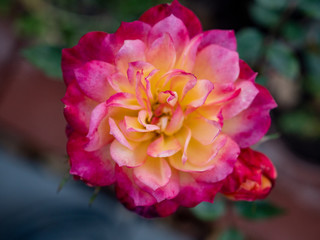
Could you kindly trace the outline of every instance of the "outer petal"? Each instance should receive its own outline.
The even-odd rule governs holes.
[[[157,23],[153,26],[150,32],[148,40],[149,45],[150,45],[157,39],[166,33],[170,36],[172,40],[178,56],[180,55],[182,51],[189,41],[189,37],[187,29],[181,20],[173,15],[170,15]]]
[[[239,58],[238,53],[225,48],[218,45],[210,45],[203,49],[197,56],[194,68],[194,73],[198,79],[200,78],[207,79],[215,83],[226,84],[234,82],[238,78],[239,72]]]
[[[75,69],[80,67],[87,62],[93,60],[97,60],[107,62],[113,64],[114,62],[115,52],[117,52],[117,48],[115,42],[114,35],[102,32],[90,32],[83,36],[75,47],[62,50],[62,60],[61,64],[63,75],[64,80],[67,85],[75,79],[74,72]]]
[[[72,134],[69,138],[67,149],[68,154],[70,158],[70,166],[71,164],[70,174],[77,176],[88,184],[94,186],[105,186],[114,183],[115,179],[115,174],[114,169],[115,165],[109,153],[109,146],[103,147],[96,151],[88,152],[84,150],[84,147],[87,143],[87,139],[83,137],[77,136],[76,134]]]
[[[240,71],[239,75],[239,79],[246,80],[253,82],[254,82],[255,79],[257,75],[257,73],[252,70],[248,64],[244,61],[240,59],[239,61]]]
[[[237,46],[234,30],[211,30],[203,33],[203,37],[200,45],[199,46],[198,51],[200,51],[206,47],[212,44],[219,45],[225,48],[229,49],[236,52]]]
[[[224,181],[224,185],[221,191],[223,193],[230,198],[237,200],[246,200],[250,201],[258,199],[265,198],[273,187],[275,179],[277,175],[276,171],[273,165],[269,159],[263,154],[252,150],[248,148],[246,149],[242,149],[234,170],[232,174]]]
[[[116,36],[117,43],[122,45],[125,40],[140,40],[146,43],[148,34],[151,28],[151,26],[141,21],[134,21],[132,22],[122,22],[120,26],[115,33],[115,38]]]
[[[111,87],[108,82],[108,78],[113,74],[115,70],[114,66],[108,63],[100,61],[90,61],[85,64],[79,68],[75,69],[75,76],[81,90],[89,97],[94,100],[99,102],[106,101],[111,95],[115,93],[115,92]]]
[[[90,99],[83,94],[75,81],[68,85],[66,93],[62,100],[63,103],[65,104],[64,113],[66,119],[73,129],[85,135],[87,134],[89,127],[91,113],[94,108],[98,103]]]
[[[169,181],[171,176],[171,169],[167,162],[164,158],[153,158],[149,157],[144,164],[138,167],[134,168],[133,172],[136,178],[147,186],[151,188],[153,190],[155,190],[166,185]]]
[[[256,84],[256,86],[259,91],[258,95],[256,97],[249,107],[236,116],[228,120],[224,121],[224,125],[222,131],[234,139],[238,143],[241,148],[245,148],[250,146],[258,142],[265,134],[268,131],[271,121],[269,113],[270,109],[274,108],[277,106],[275,102],[270,94],[267,89],[260,85]]]
[[[182,20],[185,26],[187,27],[190,38],[202,32],[202,29],[201,24],[199,20],[193,12],[187,8],[183,6],[176,0],[175,0],[170,4],[164,4],[158,5],[150,9],[143,14],[140,18],[140,20],[149,24],[152,26],[156,24],[156,23],[169,16],[172,14],[176,17]]]

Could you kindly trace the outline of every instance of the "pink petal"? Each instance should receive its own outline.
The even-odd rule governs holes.
[[[120,72],[115,72],[117,73],[112,74],[108,79],[110,86],[117,92],[125,92],[133,94],[135,93],[134,88],[130,82],[129,81],[126,75],[125,75]]]
[[[244,61],[240,59],[239,61],[240,71],[239,75],[239,79],[243,80],[247,80],[253,82],[254,82],[255,79],[257,75],[257,73],[252,70],[248,64]]]
[[[181,20],[173,15],[170,15],[157,23],[153,26],[150,32],[148,40],[149,45],[150,45],[157,39],[162,36],[166,33],[170,36],[172,40],[177,53],[177,56],[180,56],[181,53],[184,48],[189,41],[189,38],[187,29]]]
[[[146,57],[145,56],[145,51],[146,47],[144,43],[140,40],[125,40],[123,45],[118,52],[115,57],[115,62],[118,69],[118,70],[124,74],[126,74],[128,69],[129,65],[130,62],[143,61],[145,61]]]
[[[270,94],[267,89],[260,85],[256,84],[256,88],[260,91],[249,107],[236,116],[230,119],[225,121],[222,131],[234,139],[239,145],[242,148],[248,147],[256,143],[265,135],[269,128],[271,121],[269,113],[271,109],[277,106],[275,102]]]
[[[139,144],[134,148],[130,149],[119,142],[119,141],[115,140],[111,143],[110,149],[110,153],[112,157],[112,158],[120,167],[124,166],[129,167],[136,167],[141,166],[145,162],[147,158],[147,154],[148,142],[144,142]]]
[[[129,93],[124,93],[120,92],[122,93],[117,93],[112,96],[108,99],[106,103],[108,106],[109,107],[116,107],[128,109],[133,110],[137,110],[141,109],[141,107],[138,103],[134,95]]]
[[[245,109],[248,108],[258,93],[259,92],[257,88],[256,89],[255,84],[250,81],[237,81],[235,85],[237,89],[241,90],[238,96],[227,102],[223,107],[223,112],[222,110],[223,118],[226,120],[231,118],[235,116]]]
[[[165,130],[165,134],[170,135],[174,134],[175,133],[180,130],[183,124],[184,118],[184,114],[180,106],[181,105],[177,105],[176,109],[172,115],[170,121]]]
[[[192,72],[195,63],[196,57],[198,51],[198,47],[202,40],[203,36],[203,34],[200,34],[190,40],[189,44],[185,47],[179,59],[176,64],[175,68],[183,70],[187,72]]]
[[[167,157],[172,155],[179,151],[181,148],[181,146],[179,142],[172,136],[165,136],[161,135],[161,136],[152,142],[149,146],[147,151],[149,156],[156,157]]]
[[[200,51],[206,47],[213,44],[229,49],[236,52],[237,46],[234,30],[210,30],[203,33],[203,37],[200,45],[199,46],[198,51]]]
[[[113,64],[114,62],[115,53],[117,50],[114,38],[112,34],[101,32],[91,32],[86,34],[82,37],[77,45],[72,48],[62,49],[62,60],[61,64],[63,73],[63,77],[67,85],[75,79],[74,70],[80,67],[87,62],[94,60],[103,61],[108,63]]]
[[[174,71],[176,72],[172,72],[172,74],[168,74],[168,79],[170,79],[170,89],[175,92],[176,92],[179,97],[179,100],[182,101],[187,93],[192,89],[194,88],[197,83],[197,79],[196,78],[193,74],[187,73],[186,73],[183,71]]]
[[[92,111],[91,116],[89,130],[87,137],[89,140],[88,144],[87,144],[85,149],[88,151],[94,151],[109,143],[114,139],[112,135],[109,134],[110,130],[108,120],[108,108],[107,104],[105,102],[101,103]]]
[[[65,96],[63,97],[62,101],[65,105],[64,112],[65,117],[67,121],[72,127],[75,130],[85,135],[86,135],[89,129],[89,125],[91,113],[97,104],[96,102],[90,99],[83,94],[75,81],[68,85]]]
[[[134,21],[132,22],[121,22],[120,26],[114,34],[116,38],[118,43],[122,45],[125,40],[140,40],[146,43],[147,37],[151,27],[150,25],[145,23],[141,21]]]
[[[150,206],[156,203],[156,199],[150,194],[138,187],[134,180],[133,171],[133,169],[122,167],[116,166],[116,184],[115,186],[117,198],[129,209],[133,210],[140,206],[144,207],[149,206]]]
[[[144,132],[149,132],[157,130],[161,129],[156,125],[143,123],[145,124],[144,125],[140,123],[136,117],[125,116],[124,123],[127,131]],[[141,112],[140,110],[139,114]]]
[[[130,149],[130,150],[134,150],[134,149],[136,146],[136,144],[131,141],[130,141],[127,139],[126,138],[119,128],[117,124],[113,118],[110,117],[108,118],[110,130],[110,135],[113,135],[115,139],[119,142],[124,146]]]
[[[115,70],[114,66],[108,63],[100,61],[90,61],[74,71],[76,79],[82,91],[89,97],[94,100],[99,102],[106,101],[111,95],[115,93],[109,84],[108,79]]]
[[[170,36],[166,33],[164,33],[164,34],[153,42],[152,43],[148,50],[147,55],[147,61],[149,62],[158,69],[164,72],[166,72],[173,67],[176,61],[176,54],[174,45],[172,40]]]
[[[210,170],[199,173],[194,173],[192,174],[197,181],[208,182],[214,183],[222,180],[226,178],[233,170],[235,163],[240,152],[240,148],[239,147],[231,138],[227,137],[227,140],[224,146],[220,150],[215,158],[214,167]]]
[[[87,143],[87,139],[83,137],[77,136],[76,134],[72,134],[69,138],[67,149],[68,154],[70,158],[70,166],[71,164],[70,174],[77,176],[88,184],[92,186],[105,186],[114,183],[115,179],[115,174],[114,169],[115,165],[109,153],[109,146],[103,147],[96,151],[88,152],[84,150],[84,147]]]
[[[140,18],[140,20],[149,24],[152,26],[156,24],[156,23],[169,16],[172,14],[176,17],[182,20],[185,26],[187,27],[190,38],[202,32],[202,29],[201,24],[199,20],[193,12],[187,8],[183,6],[176,0],[175,0],[170,4],[164,4],[158,5],[150,9],[143,14]]]
[[[220,83],[225,84],[234,82],[238,78],[239,72],[239,57],[237,52],[229,50],[229,49],[222,47],[218,45],[210,45],[201,51],[200,51],[197,56],[194,68],[194,73],[198,79],[207,79],[215,83]]]
[[[164,158],[153,158],[149,157],[144,164],[140,166],[133,169],[133,172],[136,178],[144,184],[149,187],[153,190],[155,190],[161,187],[162,187],[168,183],[171,176],[171,169],[167,162]]]

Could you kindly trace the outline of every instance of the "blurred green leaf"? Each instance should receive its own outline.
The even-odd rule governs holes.
[[[235,229],[231,228],[229,229],[228,229],[223,232],[222,233],[218,238],[218,240],[243,240],[245,239],[243,234],[239,231]]]
[[[266,86],[268,81],[268,80],[265,76],[261,75],[258,75],[255,81],[257,83],[261,85]]]
[[[299,0],[298,8],[299,8],[307,15],[314,18],[319,19],[320,19],[320,1],[318,0],[301,0],[300,2]]]
[[[238,202],[235,202],[235,208],[238,214],[243,217],[249,219],[264,219],[274,217],[283,214],[284,211],[281,209],[266,201],[259,201],[249,202],[242,201]]]
[[[15,24],[18,31],[22,34],[28,36],[37,37],[41,35],[46,29],[45,28],[45,20],[34,14],[32,15],[33,14],[29,15],[22,16],[16,20]]]
[[[43,71],[49,76],[55,78],[62,79],[62,74],[60,65],[61,61],[61,53],[62,49],[61,47],[44,45],[37,45],[39,46],[35,46],[28,48],[26,48],[22,50],[22,55],[32,63]]]
[[[316,117],[314,112],[313,111],[309,111],[305,109],[301,109],[292,112],[286,113],[280,116],[279,120],[279,125],[282,131],[287,134],[293,134],[303,138],[304,137],[312,138],[315,137],[315,138],[319,136],[320,134],[320,120]]]
[[[261,32],[254,28],[247,28],[240,30],[237,34],[237,38],[238,50],[240,58],[245,60],[249,65],[253,65],[258,58],[261,52],[261,49],[263,40],[263,36]]]
[[[256,0],[256,2],[257,2],[263,6],[264,7],[271,9],[280,9],[287,5],[290,1],[291,0]]]
[[[282,34],[289,44],[294,46],[297,47],[303,45],[304,42],[306,37],[306,29],[304,28],[299,24],[295,22],[289,22],[283,26],[282,30]]]
[[[12,3],[13,5],[13,1],[9,0],[0,0],[0,13],[4,15],[6,15],[8,12],[11,6]]]
[[[91,206],[98,195],[101,189],[101,187],[95,187],[94,191],[89,201],[89,206]]]
[[[311,52],[305,52],[304,55],[304,59],[306,64],[307,74],[306,81],[304,81],[306,88],[307,91],[316,97],[320,98],[320,70],[319,66],[320,60],[320,54],[315,53]]]
[[[250,9],[250,14],[253,19],[254,20],[258,23],[265,27],[269,28],[273,28],[279,21],[280,17],[280,13],[276,11],[271,10],[260,5],[256,3],[252,5]]]
[[[279,72],[279,73],[288,78],[292,80],[295,80],[298,75],[300,71],[300,66],[298,61],[290,47],[280,42],[276,42],[271,45],[267,51],[267,59],[273,68]]]
[[[223,201],[221,200],[215,200],[215,202],[213,203],[203,202],[191,209],[191,210],[195,216],[202,220],[207,221],[213,220],[217,219],[223,215],[224,215],[225,211],[225,205]]]

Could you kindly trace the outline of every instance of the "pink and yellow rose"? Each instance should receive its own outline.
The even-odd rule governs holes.
[[[200,22],[193,12],[183,6],[176,0],[169,4],[164,4],[153,7],[143,14],[138,21],[123,23],[115,33],[91,32],[83,36],[75,47],[63,50],[62,61],[62,68],[67,90],[63,101],[65,105],[64,113],[68,123],[67,131],[68,139],[67,151],[70,158],[71,174],[92,186],[105,186],[114,184],[117,197],[128,208],[146,217],[171,215],[179,206],[193,207],[203,201],[212,202],[218,191],[235,200],[253,200],[265,197],[272,188],[276,176],[276,172],[270,160],[264,155],[249,148],[264,136],[270,125],[269,111],[277,105],[266,88],[254,82],[256,75],[245,62],[239,59],[234,32],[227,30],[217,30],[203,31]]]

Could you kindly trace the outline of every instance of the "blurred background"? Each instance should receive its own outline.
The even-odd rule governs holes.
[[[97,190],[68,178],[68,159],[66,153],[65,121],[62,113],[64,107],[60,100],[64,95],[65,89],[60,68],[61,48],[75,46],[82,35],[90,31],[114,32],[119,26],[121,21],[134,21],[151,6],[168,1],[149,0],[0,0],[0,239],[203,239],[236,240],[240,239],[265,240],[320,240],[320,41],[320,0],[196,0],[179,1],[195,12],[200,19],[204,29],[235,29],[237,37],[239,55],[259,74],[256,81],[269,89],[279,105],[272,113],[273,123],[269,134],[256,148],[268,155],[276,165],[279,177],[274,189],[266,201],[233,204],[218,196],[215,204],[202,204],[193,209],[181,209],[174,215],[164,219],[146,220],[124,209],[115,199],[111,189],[104,189],[97,195]],[[64,184],[63,189],[57,194],[58,186]],[[96,197],[92,205],[87,206]]]

